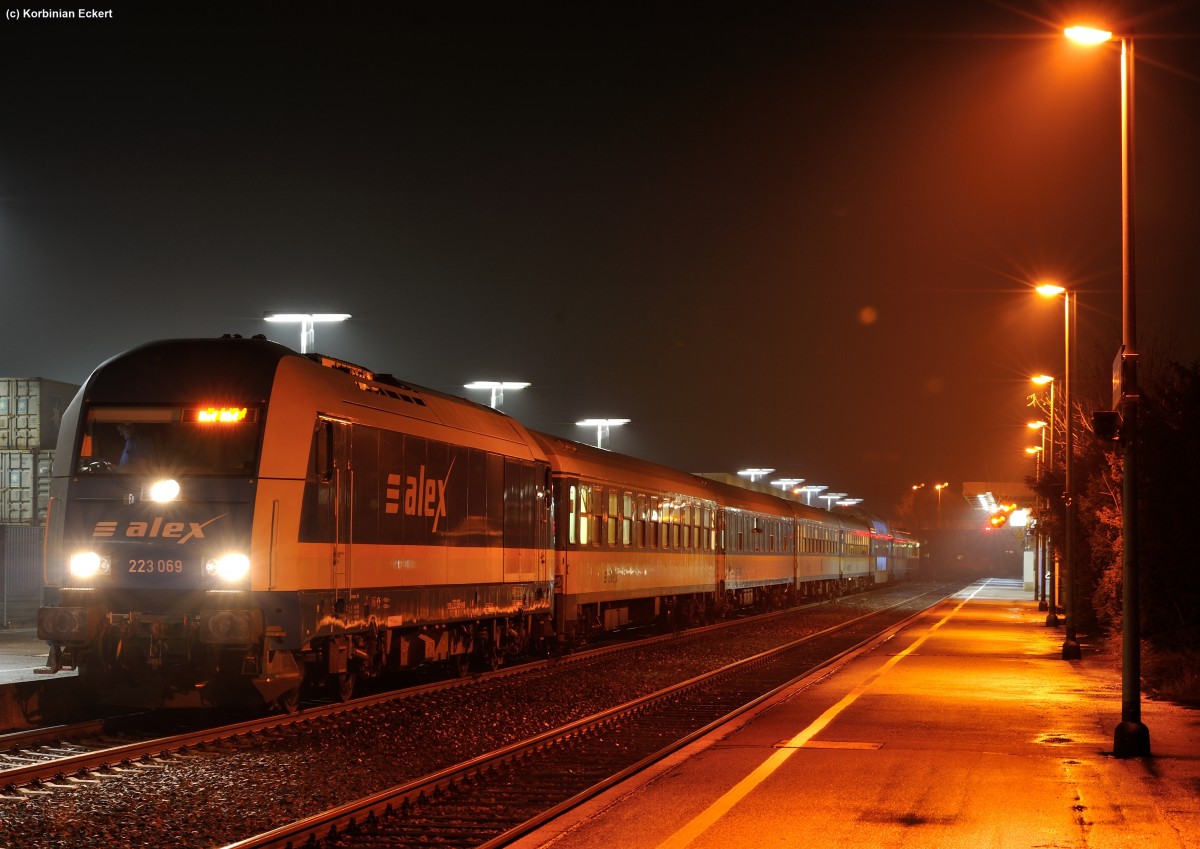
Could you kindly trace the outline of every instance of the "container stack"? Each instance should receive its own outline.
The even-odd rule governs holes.
[[[36,525],[44,523],[48,504],[50,476],[63,413],[80,387],[76,385],[35,377],[31,378],[0,378],[0,524],[17,525]]]

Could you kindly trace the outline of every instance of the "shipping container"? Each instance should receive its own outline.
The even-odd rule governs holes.
[[[29,526],[15,526],[0,524],[0,628],[30,628],[36,624],[36,611],[41,602],[43,580],[42,557],[43,529]]]
[[[40,378],[24,378],[0,377],[0,450],[25,450],[43,449],[52,451],[56,448],[62,414],[80,387],[76,385]]]
[[[40,524],[45,523],[54,451],[0,451],[0,523],[17,525]]]

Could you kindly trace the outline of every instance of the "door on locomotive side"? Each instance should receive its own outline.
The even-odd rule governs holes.
[[[335,602],[348,603],[348,595],[352,585],[352,553],[353,503],[352,428],[348,422],[322,416],[318,418],[314,438],[314,484],[305,495],[313,500],[309,514],[314,522],[314,538],[329,541],[329,587],[334,590]]]

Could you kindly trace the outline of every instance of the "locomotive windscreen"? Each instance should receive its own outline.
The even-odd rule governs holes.
[[[86,410],[84,428],[74,469],[80,474],[145,473],[184,475],[251,476],[256,468],[260,424],[259,410],[255,407],[232,405],[197,405],[190,407],[121,407],[93,406]]]

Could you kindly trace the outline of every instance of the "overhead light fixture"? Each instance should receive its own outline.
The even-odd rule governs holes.
[[[305,354],[314,347],[315,339],[315,322],[337,322],[344,321],[350,318],[351,314],[309,314],[268,312],[264,314],[264,320],[271,322],[288,323],[299,323],[301,327],[301,340],[300,353]]]

